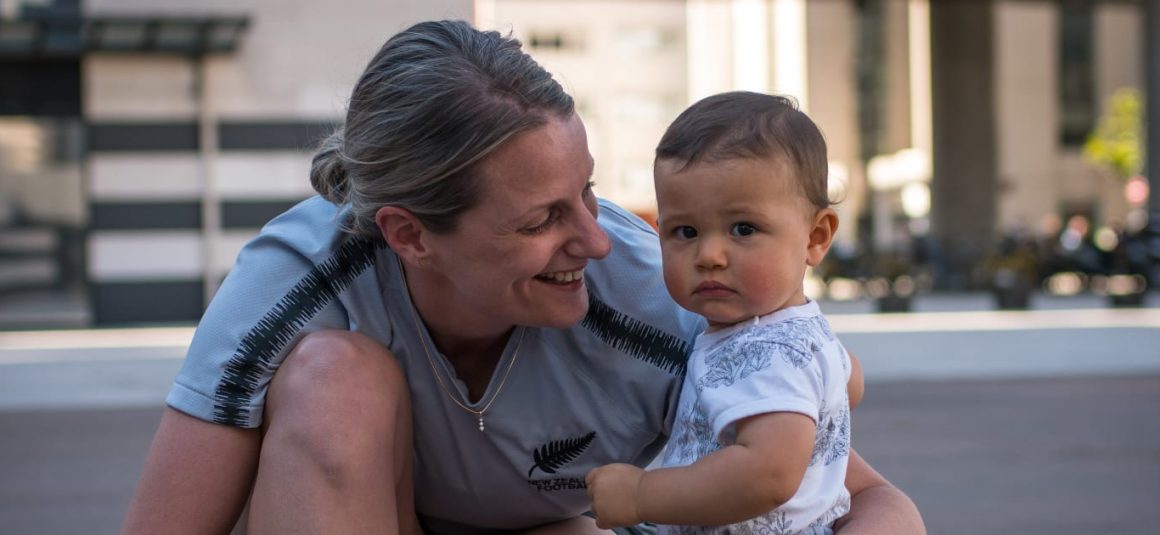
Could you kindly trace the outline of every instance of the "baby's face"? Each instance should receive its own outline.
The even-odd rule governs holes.
[[[666,285],[670,293],[681,306],[705,317],[713,330],[806,302],[803,290],[803,277],[811,259],[809,255],[810,235],[819,210],[806,200],[788,166],[771,159],[734,159],[717,162],[699,163],[682,171],[676,162],[664,160],[658,162],[655,175],[660,235]]]

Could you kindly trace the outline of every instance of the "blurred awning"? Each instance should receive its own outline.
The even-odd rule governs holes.
[[[250,22],[248,16],[169,16],[82,15],[8,19],[0,19],[0,58],[27,59],[50,57],[75,57],[90,53],[161,54],[191,56],[233,52],[238,48],[242,37]]]

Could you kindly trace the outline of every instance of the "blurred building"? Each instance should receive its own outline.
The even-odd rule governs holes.
[[[1119,89],[1145,90],[1145,0],[823,0],[707,0],[614,2],[609,0],[477,0],[478,24],[510,30],[578,96],[597,159],[598,191],[643,214],[652,213],[651,150],[668,122],[692,101],[717,92],[740,89],[792,94],[821,127],[829,142],[831,175],[842,221],[838,250],[880,254],[907,253],[921,239],[944,265],[944,287],[970,287],[970,272],[1002,234],[1031,236],[1075,216],[1086,219],[1093,230],[1104,224],[1122,224],[1143,202],[1125,195],[1126,179],[1083,159],[1082,146]]]
[[[632,0],[336,0],[329,2],[261,0],[0,0],[0,301],[33,289],[77,296],[94,324],[196,320],[243,243],[268,219],[309,194],[308,170],[313,146],[339,122],[354,79],[385,37],[415,21],[432,18],[469,18],[482,27],[511,31],[573,93],[589,130],[599,192],[648,217],[652,212],[651,152],[667,124],[689,103],[720,90],[747,89],[793,95],[827,136],[841,214],[840,249],[889,251],[909,248],[917,237],[936,243],[950,268],[969,266],[1000,233],[1036,230],[1043,221],[1080,214],[1096,224],[1131,210],[1122,179],[1082,159],[1080,147],[1118,88],[1144,89],[1145,0]]]
[[[687,22],[684,2],[665,0],[644,0],[629,2],[581,1],[494,0],[477,2],[477,25],[511,33],[523,42],[526,49],[552,73],[576,99],[578,112],[584,119],[596,165],[594,176],[597,192],[645,216],[655,210],[652,177],[653,151],[669,122],[689,104]]]
[[[471,0],[306,2],[271,0],[84,0],[7,0],[0,7],[0,294],[22,306],[15,293],[34,291],[48,299],[77,297],[90,312],[86,320],[96,324],[195,321],[242,246],[269,218],[311,194],[308,172],[314,146],[341,121],[346,98],[362,69],[387,36],[415,22],[432,18],[473,18]]]

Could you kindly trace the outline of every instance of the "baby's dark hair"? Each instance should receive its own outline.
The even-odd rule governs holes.
[[[667,129],[656,149],[656,161],[669,160],[679,164],[678,172],[702,162],[716,162],[737,159],[763,159],[778,156],[784,157],[797,178],[807,200],[819,208],[831,206],[827,186],[828,168],[826,144],[821,132],[810,118],[798,109],[796,102],[788,97],[736,90],[711,96],[695,103],[679,115]]]

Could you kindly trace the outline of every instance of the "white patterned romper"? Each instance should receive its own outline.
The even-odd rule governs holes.
[[[772,535],[829,533],[834,520],[848,512],[851,498],[844,485],[850,445],[850,416],[847,385],[850,374],[850,359],[813,300],[803,305],[790,308],[697,337],[681,393],[673,436],[666,450],[663,467],[686,466],[732,443],[736,437],[735,423],[747,417],[770,412],[797,412],[812,418],[817,424],[814,449],[797,494],[780,507],[752,520],[720,527],[663,526],[660,533],[768,534]]]

